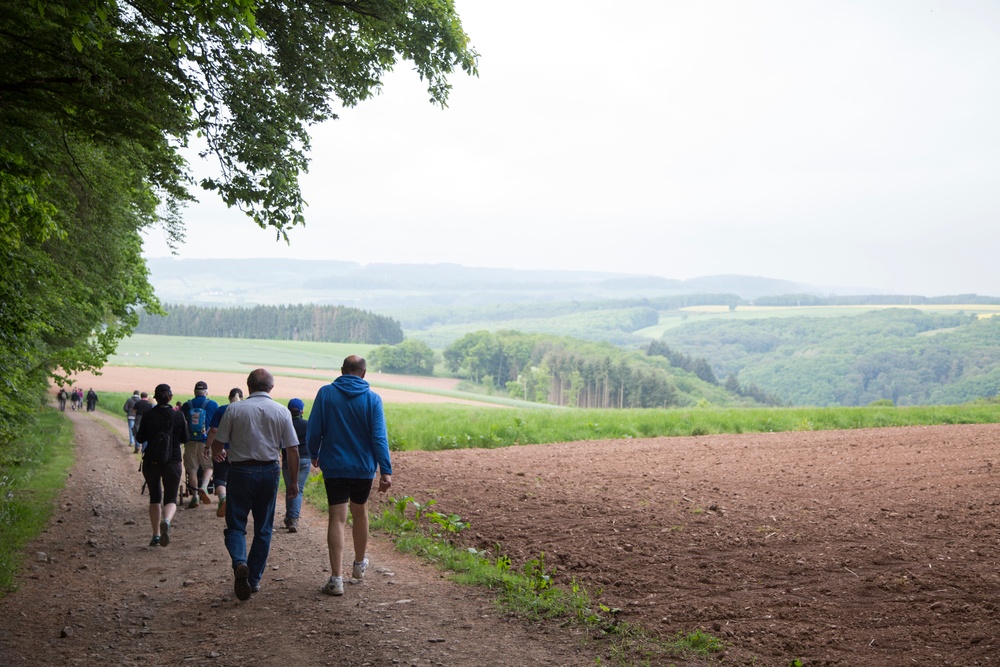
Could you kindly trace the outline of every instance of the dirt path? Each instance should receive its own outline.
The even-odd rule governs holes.
[[[76,428],[77,461],[50,528],[33,544],[19,588],[0,603],[0,665],[60,666],[73,665],[360,665],[593,665],[593,658],[582,652],[579,638],[567,631],[547,635],[499,615],[482,592],[446,581],[438,571],[394,552],[383,538],[369,543],[373,567],[363,585],[350,585],[342,599],[322,595],[318,589],[328,576],[325,516],[306,508],[297,535],[276,529],[262,591],[244,604],[233,595],[230,564],[222,539],[223,522],[209,509],[178,510],[168,547],[149,548],[148,497],[138,495],[142,481],[137,460],[126,445],[124,422],[100,414],[66,412]]]
[[[726,648],[720,664],[783,667],[800,658],[807,667],[1000,666],[1000,567],[999,424],[577,442],[501,449],[395,453],[394,495],[439,502],[434,508],[472,521],[459,543],[489,549],[496,544],[519,565],[543,553],[560,584],[576,580],[625,619],[668,637],[700,629],[722,639]],[[31,561],[21,589],[1,603],[0,665],[128,664],[295,665],[595,665],[600,646],[582,642],[574,629],[545,629],[498,617],[481,592],[447,583],[437,571],[396,554],[380,539],[371,546],[375,570],[364,586],[352,586],[341,600],[317,593],[326,575],[325,519],[310,511],[299,534],[276,533],[265,589],[246,604],[235,601],[219,520],[204,510],[180,510],[170,547],[148,549],[148,526],[135,460],[123,445],[124,420],[113,420],[114,435],[93,415],[68,413],[77,425],[79,460],[54,523],[33,548],[48,559]],[[670,657],[651,664],[686,666],[706,663]]]
[[[99,395],[105,392],[131,392],[137,389],[152,394],[154,386],[162,382],[170,384],[179,400],[190,395],[196,381],[203,380],[209,383],[211,395],[225,396],[232,387],[246,388],[247,372],[219,372],[115,366],[105,366],[99,375],[91,372],[82,372],[73,376],[73,384],[85,390],[92,387]],[[442,378],[427,378],[372,373],[367,378],[385,403],[450,403],[503,409],[497,404],[422,392],[418,389],[451,390],[456,388],[458,381]],[[270,368],[276,380],[272,394],[276,400],[285,400],[295,397],[311,400],[322,386],[332,381],[340,373],[303,369]],[[380,386],[384,383],[415,387],[412,391]],[[301,375],[315,375],[314,380]]]

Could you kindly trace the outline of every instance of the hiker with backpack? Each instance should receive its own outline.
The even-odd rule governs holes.
[[[201,504],[211,505],[212,501],[208,493],[208,488],[213,466],[212,458],[203,454],[210,425],[219,405],[207,396],[208,386],[205,381],[198,381],[194,388],[195,397],[181,405],[180,411],[185,417],[188,427],[188,432],[184,449],[183,461],[186,472],[188,490],[191,494],[191,499],[187,507],[190,509],[198,507],[200,498]],[[199,466],[204,474],[199,481]]]
[[[171,521],[176,511],[178,494],[181,477],[182,443],[187,439],[188,427],[183,415],[171,407],[172,391],[168,384],[158,384],[153,392],[157,405],[143,415],[136,436],[137,441],[147,443],[143,455],[142,472],[149,490],[149,516],[153,532],[149,546],[168,546],[170,539],[169,530]]]

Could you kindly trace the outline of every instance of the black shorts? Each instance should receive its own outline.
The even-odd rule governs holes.
[[[151,504],[176,504],[181,477],[181,461],[158,464],[149,462],[142,462],[142,472],[147,484]]]
[[[223,487],[227,485],[228,474],[231,466],[227,458],[223,462],[214,461],[213,474],[213,482],[216,487]]]
[[[337,478],[323,478],[328,500],[328,505],[332,506],[347,503],[349,499],[354,504],[362,505],[366,503],[370,495],[373,479]]]

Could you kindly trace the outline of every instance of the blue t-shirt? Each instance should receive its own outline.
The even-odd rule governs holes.
[[[216,430],[219,426],[223,415],[230,404],[225,404],[218,407],[213,416],[210,422],[209,429],[215,428]],[[223,443],[225,449],[229,449],[229,443]]]

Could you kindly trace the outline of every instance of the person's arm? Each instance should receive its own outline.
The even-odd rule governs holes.
[[[224,442],[231,442],[231,410],[227,409],[221,419],[218,427],[212,435],[212,443],[211,447],[213,460],[222,461],[226,456],[224,453]],[[222,433],[221,437],[218,433]]]
[[[285,448],[285,452],[287,453],[288,477],[289,482],[286,489],[286,497],[293,498],[299,495],[298,480],[298,471],[300,458],[297,444],[294,446]]]
[[[220,452],[217,456],[214,446],[219,427],[211,427],[208,432],[204,452],[205,456],[211,457],[215,461],[220,462],[225,460],[226,455],[223,443],[220,442],[219,447]]]
[[[290,412],[285,412],[282,426],[283,434],[281,437],[281,446],[287,457],[286,461],[289,473],[288,477],[289,481],[286,489],[286,494],[289,498],[297,496],[299,492],[298,485],[298,470],[300,458],[298,448],[298,435],[295,429]]]
[[[381,399],[377,397],[377,401],[373,407],[372,442],[380,474],[378,492],[386,492],[392,485],[392,470],[388,444],[386,424]]]
[[[308,454],[314,467],[319,467],[319,453],[322,441],[323,426],[321,396],[322,392],[318,392],[313,404],[307,424],[306,439]]]

